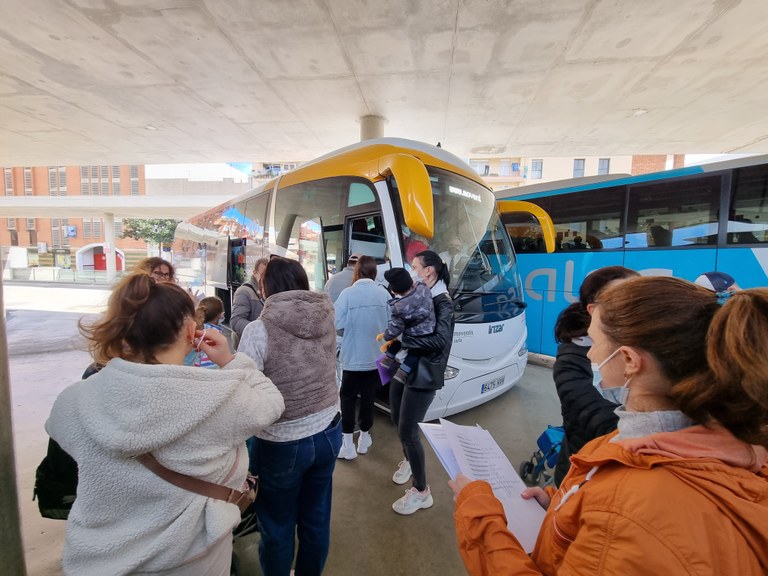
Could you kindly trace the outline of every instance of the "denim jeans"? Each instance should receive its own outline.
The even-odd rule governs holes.
[[[355,421],[355,416],[358,394],[360,397],[359,423],[361,431],[369,432],[373,424],[375,393],[381,383],[378,370],[364,371],[352,371],[344,370],[343,373],[340,393],[342,420],[342,433],[354,433]]]
[[[390,383],[390,407],[392,420],[397,428],[405,457],[411,465],[414,487],[421,491],[425,490],[427,486],[425,464],[425,454],[420,438],[420,430],[418,424],[423,421],[427,411],[436,394],[436,390],[426,390],[410,388],[393,379]]]
[[[341,444],[341,423],[339,418],[325,430],[306,438],[288,442],[273,442],[256,439],[253,452],[252,471],[259,475],[259,492],[255,505],[261,536],[259,550],[261,568],[263,576],[289,576],[294,556],[294,540],[298,535],[298,549],[295,568],[297,576],[319,576],[322,572],[327,558],[330,541],[330,524],[332,493],[332,477]]]

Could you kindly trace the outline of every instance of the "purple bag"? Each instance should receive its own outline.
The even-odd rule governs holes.
[[[382,386],[388,384],[394,375],[397,371],[398,367],[398,362],[393,362],[392,366],[388,368],[380,363],[387,355],[382,355],[375,361],[380,378]]]

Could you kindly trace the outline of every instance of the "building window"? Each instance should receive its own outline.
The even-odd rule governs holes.
[[[98,175],[99,171],[97,166],[92,166],[90,171],[91,187],[90,187],[92,195],[99,195],[99,179]]]
[[[138,166],[130,166],[130,195],[139,195],[139,183]]]
[[[111,187],[113,195],[120,195],[120,166],[111,166]]]
[[[49,194],[52,196],[58,195],[58,189],[57,178],[58,172],[57,168],[53,167],[48,167],[49,187]]]
[[[101,194],[104,195],[108,195],[109,193],[109,183],[107,179],[103,179],[100,184],[101,186]]]
[[[14,195],[13,186],[13,182],[12,169],[7,168],[4,170],[5,180],[5,191],[6,195]]]
[[[34,230],[36,229],[36,225],[35,220],[34,218],[27,218],[26,221],[26,229],[29,230]]]
[[[531,179],[542,179],[543,175],[543,160],[539,159],[531,160]]]
[[[51,234],[52,244],[57,247],[65,247],[69,246],[69,237],[66,236],[65,231],[65,227],[68,226],[68,219],[51,219]]]
[[[84,238],[91,238],[92,233],[91,230],[91,220],[89,219],[83,219],[83,234]]]
[[[28,167],[24,167],[24,172],[25,195],[32,195],[32,170]]]
[[[115,238],[119,238],[122,237],[123,229],[122,220],[120,219],[115,219],[114,224],[114,232]]]
[[[59,166],[58,170],[59,172],[58,177],[59,175],[59,195],[67,195],[67,183],[66,166]]]
[[[573,178],[579,178],[584,176],[585,166],[585,159],[574,159],[573,166]]]
[[[598,162],[598,175],[605,175],[609,174],[610,170],[610,158],[600,158]]]
[[[32,246],[36,246],[38,241],[37,238],[37,234],[35,230],[28,230],[29,240],[29,245]]]
[[[16,228],[16,219],[14,218],[7,218],[7,229],[10,230],[15,230]]]
[[[88,169],[89,168],[84,166],[80,168],[81,184],[81,195],[90,195]]]

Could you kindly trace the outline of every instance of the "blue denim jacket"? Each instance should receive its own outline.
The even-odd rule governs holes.
[[[389,318],[389,301],[391,297],[387,290],[370,279],[360,279],[351,286],[343,290],[335,303],[335,326],[337,330],[344,330],[340,356],[342,370],[363,371],[376,369],[375,360],[382,355],[380,348],[381,343],[376,341],[376,336],[386,329]]]

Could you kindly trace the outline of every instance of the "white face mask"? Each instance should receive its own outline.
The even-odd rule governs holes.
[[[415,269],[411,269],[410,272],[411,279],[415,282],[421,282],[423,281],[421,277],[420,277]]]
[[[616,387],[604,388],[600,386],[602,380],[600,374],[600,369],[607,364],[610,360],[614,358],[619,351],[618,347],[617,349],[599,364],[592,363],[593,375],[593,383],[598,389],[602,396],[606,399],[617,404],[624,405],[628,391],[627,384],[628,386],[629,379],[620,387]]]

